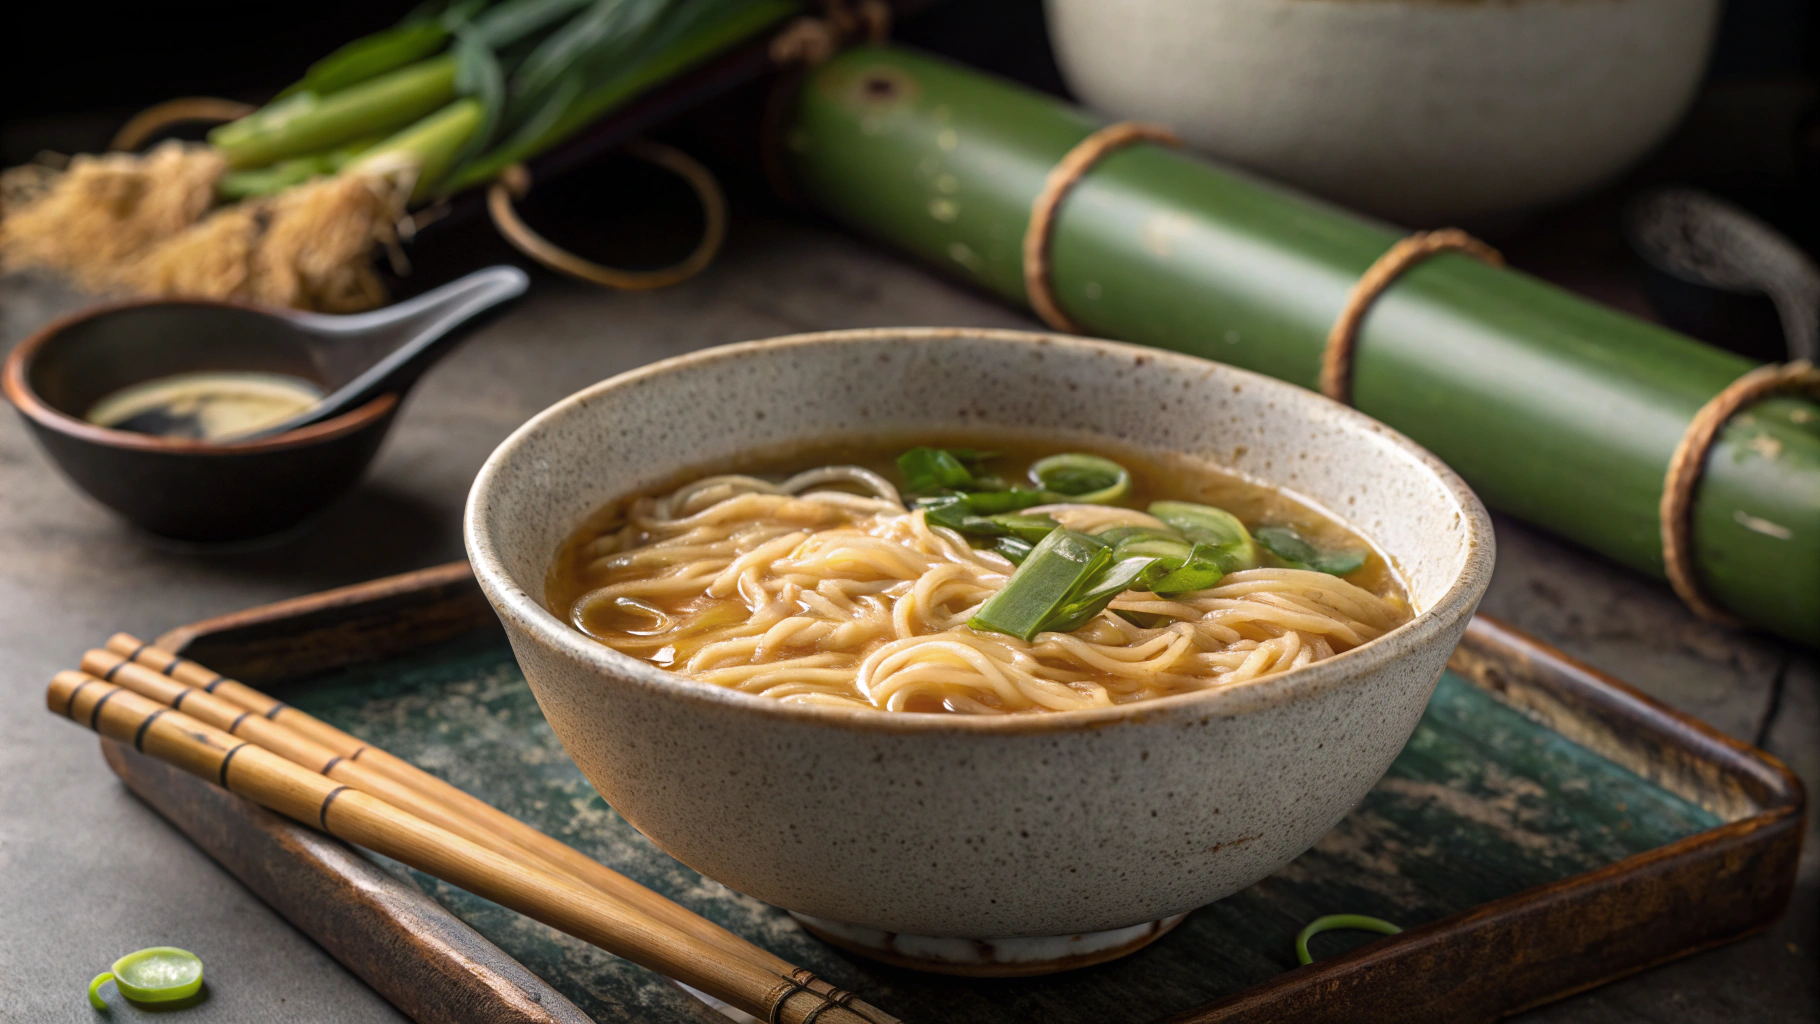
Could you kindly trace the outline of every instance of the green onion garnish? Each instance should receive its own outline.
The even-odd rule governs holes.
[[[101,986],[110,980],[114,981],[119,992],[130,1001],[139,1004],[172,1004],[195,996],[202,986],[203,964],[195,954],[175,947],[159,946],[134,951],[116,960],[109,971],[96,976],[88,985],[88,1000],[95,1009],[105,1011],[109,1008],[100,993]]]
[[[987,517],[991,522],[1003,528],[1011,535],[1031,544],[1039,542],[1051,532],[1060,526],[1053,518],[1043,514],[1004,513]]]
[[[1057,528],[1037,543],[1003,588],[987,600],[967,624],[974,629],[998,632],[1029,640],[1043,630],[1054,615],[1086,581],[1090,580],[1112,561],[1112,550],[1096,539],[1076,531]]]
[[[1254,568],[1258,565],[1257,548],[1250,533],[1236,517],[1223,509],[1195,503],[1174,501],[1158,501],[1149,506],[1148,512],[1180,531],[1193,543],[1209,545],[1216,554],[1219,566],[1227,573]]]
[[[1053,501],[1053,496],[1043,492],[1017,488],[1004,490],[978,491],[967,494],[966,499],[971,510],[980,515],[994,515],[1012,512]]]
[[[1381,919],[1362,915],[1342,914],[1322,916],[1309,924],[1296,936],[1295,944],[1298,961],[1303,965],[1310,965],[1314,960],[1308,948],[1309,939],[1322,932],[1333,930],[1365,930],[1387,935],[1398,934],[1403,930],[1395,924]]]
[[[1136,536],[1114,543],[1116,555],[1120,558],[1143,557],[1170,561],[1177,565],[1189,560],[1194,546],[1183,540],[1151,534]]]
[[[1133,586],[1147,569],[1154,564],[1155,558],[1137,557],[1112,562],[1081,584],[1062,606],[1058,608],[1042,626],[1042,631],[1069,632],[1079,628],[1107,607],[1112,600]]]
[[[1060,495],[1073,502],[1092,504],[1113,504],[1129,494],[1132,484],[1129,472],[1121,465],[1103,457],[1082,453],[1063,453],[1044,458],[1034,463],[1029,470],[1030,480],[1042,489]]]
[[[1345,549],[1333,552],[1323,552],[1289,527],[1261,527],[1256,533],[1257,542],[1289,568],[1313,570],[1338,576],[1344,576],[1360,569],[1366,560],[1366,552],[1362,549]]]
[[[930,494],[970,488],[974,483],[973,474],[954,453],[944,449],[919,446],[903,453],[895,460],[905,479],[906,491],[913,494]]]
[[[1013,536],[1004,536],[996,539],[992,545],[992,549],[1005,557],[1015,565],[1022,565],[1035,546],[1032,542]]]
[[[1176,560],[1158,559],[1142,579],[1142,584],[1154,593],[1166,595],[1204,590],[1215,586],[1225,574],[1220,563],[1218,550],[1207,544],[1196,544],[1186,557]]]

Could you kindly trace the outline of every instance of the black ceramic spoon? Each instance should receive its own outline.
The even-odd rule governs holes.
[[[529,277],[516,267],[502,265],[482,269],[410,300],[368,313],[338,316],[311,314],[295,316],[292,323],[312,338],[326,396],[320,402],[287,419],[232,438],[236,441],[275,435],[334,418],[387,393],[404,393],[433,363],[451,351],[457,341],[484,320],[482,314],[498,312],[503,304],[522,295],[528,289]]]
[[[1633,248],[1655,270],[1684,284],[1735,295],[1764,294],[1773,304],[1787,344],[1788,359],[1820,359],[1820,267],[1782,233],[1737,206],[1709,194],[1689,188],[1675,187],[1654,190],[1633,201],[1626,213],[1626,232]]]

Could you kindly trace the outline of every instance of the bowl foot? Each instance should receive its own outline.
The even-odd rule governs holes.
[[[1076,935],[979,939],[914,936],[812,917],[792,911],[791,915],[813,935],[842,949],[899,967],[937,973],[984,977],[1014,977],[1054,973],[1110,961],[1138,951],[1177,926],[1188,915],[1182,914],[1143,924]]]

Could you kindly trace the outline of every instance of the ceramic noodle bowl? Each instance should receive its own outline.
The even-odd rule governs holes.
[[[1193,147],[1354,207],[1417,227],[1503,218],[1563,200],[1617,175],[1657,144],[1686,111],[1702,75],[1719,15],[1719,0],[1370,0],[1047,0],[1048,25],[1069,88],[1088,105],[1115,117],[1166,122]]]
[[[1259,880],[1310,847],[1372,787],[1406,742],[1488,581],[1494,557],[1490,522],[1473,493],[1443,464],[1388,427],[1306,390],[1212,362],[1115,343],[1012,331],[889,329],[807,335],[715,349],[634,370],[575,394],[534,418],[502,444],[479,473],[466,510],[465,539],[476,574],[554,731],[588,778],[617,811],[671,855],[727,886],[790,910],[824,938],[886,960],[963,973],[1032,973],[1104,960],[1142,946],[1188,912]],[[741,453],[840,438],[963,430],[989,436],[995,428],[1096,435],[1113,443],[1190,456],[1288,489],[1339,515],[1374,542],[1403,576],[1418,615],[1383,638],[1299,670],[1218,688],[1094,710],[1003,716],[892,713],[790,704],[693,681],[605,647],[545,608],[544,585],[559,544],[584,518],[608,502],[673,483],[693,469],[735,461]]]

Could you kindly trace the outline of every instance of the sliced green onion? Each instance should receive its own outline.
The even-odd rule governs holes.
[[[1108,526],[1102,529],[1091,531],[1093,535],[1104,542],[1115,546],[1130,540],[1143,538],[1165,540],[1177,542],[1186,542],[1186,538],[1179,532],[1166,526],[1160,528],[1143,525],[1122,524]]]
[[[1063,453],[1040,459],[1031,466],[1029,472],[1030,479],[1041,489],[1065,496],[1069,501],[1090,504],[1113,504],[1130,493],[1132,482],[1129,472],[1117,462],[1098,456],[1084,453]]]
[[[972,536],[989,537],[1005,535],[1009,532],[1006,528],[974,512],[965,496],[953,496],[941,499],[921,499],[918,504],[925,510],[925,522],[932,527],[943,527]]]
[[[1297,935],[1295,942],[1297,957],[1300,964],[1309,966],[1314,960],[1308,948],[1308,942],[1314,935],[1333,930],[1359,930],[1375,932],[1386,935],[1400,934],[1403,929],[1393,923],[1374,917],[1350,914],[1322,916],[1309,924]]]
[[[990,521],[1004,528],[1010,535],[1032,544],[1037,542],[1059,527],[1057,521],[1047,515],[1037,514],[1006,513],[989,516]]]
[[[203,963],[194,953],[176,947],[158,946],[137,950],[116,960],[109,971],[96,976],[88,985],[88,1000],[95,1009],[105,1011],[109,1008],[100,993],[101,985],[113,979],[120,994],[136,1004],[170,1004],[194,997],[200,990],[203,979]]]
[[[1289,527],[1261,527],[1256,534],[1258,543],[1290,568],[1305,569],[1341,576],[1356,572],[1365,562],[1368,553],[1362,549],[1344,549],[1333,552],[1321,551]]]
[[[1205,543],[1197,545],[1180,561],[1169,562],[1159,559],[1156,565],[1164,571],[1146,575],[1142,583],[1153,593],[1167,595],[1204,590],[1215,586],[1225,574],[1220,564],[1218,549]]]
[[[974,482],[973,474],[953,452],[943,449],[920,446],[911,449],[898,456],[896,463],[904,478],[907,492],[913,494],[929,494],[969,488]]]
[[[1136,536],[1114,544],[1116,557],[1120,558],[1143,557],[1167,561],[1179,566],[1191,557],[1194,547],[1185,541],[1165,537],[1151,536]],[[1102,542],[1107,539],[1101,535]]]
[[[1258,565],[1257,548],[1250,533],[1235,515],[1216,507],[1189,502],[1160,501],[1150,504],[1148,512],[1181,532],[1194,543],[1210,545],[1217,553],[1219,566],[1227,573],[1254,568]]]
[[[991,549],[1010,560],[1014,565],[1022,565],[1035,546],[1032,542],[1013,536],[1003,536],[995,539]]]
[[[1094,538],[1070,529],[1055,529],[1039,541],[1000,591],[996,592],[967,623],[971,628],[1016,636],[1027,641],[1034,637],[1083,582],[1091,579],[1113,559],[1111,549]]]
[[[1033,506],[1052,502],[1054,496],[1044,492],[1013,488],[1008,490],[990,491],[977,491],[967,495],[966,500],[973,511],[982,515],[994,515],[1013,512]]]
[[[1042,626],[1042,631],[1069,632],[1079,628],[1107,607],[1110,602],[1133,586],[1155,560],[1147,557],[1135,557],[1113,562],[1082,583],[1063,605],[1056,610]]]

